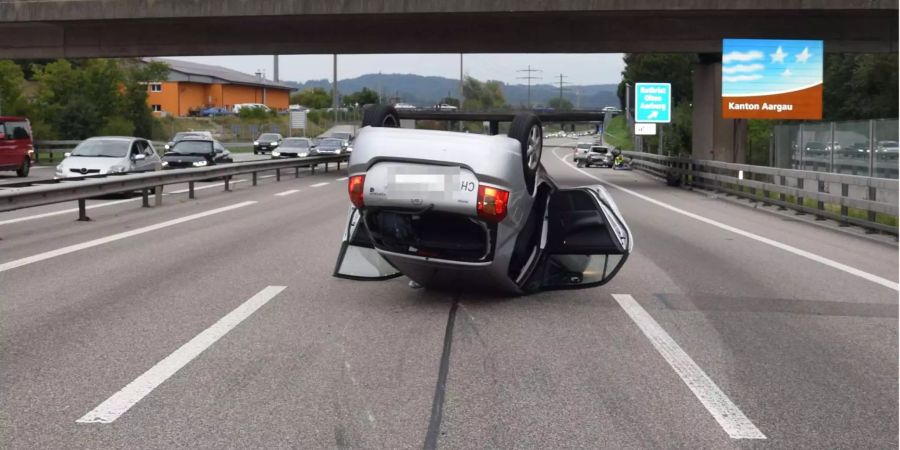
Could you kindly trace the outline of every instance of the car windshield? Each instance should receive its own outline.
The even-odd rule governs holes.
[[[213,142],[209,141],[191,140],[186,140],[176,143],[168,153],[189,154],[208,154],[213,152]]]
[[[262,134],[259,138],[258,140],[263,141],[275,141],[281,138],[278,134],[270,133],[266,133],[268,134]]]
[[[895,141],[883,141],[879,143],[882,147],[898,147],[898,143]]]
[[[822,143],[816,142],[809,142],[811,143],[807,143],[806,148],[809,149],[824,149],[825,147],[826,146]]]
[[[324,139],[320,141],[318,146],[321,147],[330,148],[334,148],[342,146],[343,144],[342,140],[338,139],[328,138],[329,139]]]
[[[309,148],[309,141],[302,139],[287,139],[282,142],[282,148]]]
[[[128,153],[131,141],[122,139],[89,139],[79,144],[72,152],[72,156],[95,157],[116,157],[118,158],[125,157]]]
[[[349,140],[352,135],[349,133],[333,133],[331,137],[334,138],[345,140]]]

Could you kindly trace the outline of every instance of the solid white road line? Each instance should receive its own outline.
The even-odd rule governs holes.
[[[344,181],[348,180],[348,177],[340,177],[342,178],[337,178],[336,181]]]
[[[324,186],[330,184],[327,182],[320,182],[322,183],[317,183],[310,186],[311,187],[315,188]]]
[[[299,192],[299,190],[295,189],[291,189],[293,190],[289,190],[282,192],[274,194],[276,196],[285,196],[293,194]]]
[[[169,355],[88,413],[75,421],[81,423],[110,423],[114,421],[195,358],[286,288],[285,286],[268,286]]]
[[[102,238],[73,245],[8,262],[0,264],[0,273],[16,268],[78,251],[142,234],[179,224],[247,206],[257,203],[256,201],[247,201],[195,214],[116,234]]]
[[[34,215],[0,221],[0,225],[4,225],[55,216],[58,215],[74,213],[78,212],[78,208],[67,209]],[[129,199],[114,201],[90,205],[86,205],[86,209],[94,209],[140,200],[141,197]]]
[[[766,437],[721,390],[692,359],[649,314],[629,294],[612,294],[613,297],[649,340],[656,349],[705,407],[728,435],[733,439],[766,439]]]
[[[746,231],[678,208],[597,177],[584,170],[567,163],[566,158],[572,154],[561,157],[554,152],[557,158],[561,160],[566,166],[602,183],[617,189],[623,192],[654,204],[661,207],[719,228],[783,250],[859,277],[899,292],[900,284],[882,277],[866,272],[819,255]]]

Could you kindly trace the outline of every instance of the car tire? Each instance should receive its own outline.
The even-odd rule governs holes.
[[[579,160],[576,165],[577,167],[582,168],[584,167],[584,162]]]
[[[396,110],[392,105],[372,105],[364,110],[362,123],[362,127],[370,126],[375,127],[381,127],[400,128],[400,120]]]
[[[540,120],[534,113],[520,113],[515,116],[513,120],[508,133],[508,137],[515,139],[519,142],[523,171],[527,190],[529,194],[533,194],[534,192],[537,171],[542,153],[543,137],[542,125]]]
[[[16,171],[17,176],[20,177],[26,177],[29,175],[31,163],[29,158],[26,157],[23,161],[23,162],[22,166],[18,169]]]

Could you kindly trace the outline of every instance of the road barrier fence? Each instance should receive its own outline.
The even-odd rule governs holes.
[[[897,235],[898,197],[898,180],[833,173],[719,162],[628,151],[622,151],[630,159],[633,167],[666,179],[668,184],[696,187],[728,194],[784,209],[796,210],[798,214],[812,214],[819,220],[834,219],[843,225],[853,225]]]
[[[161,205],[163,186],[181,183],[188,183],[188,198],[195,198],[195,182],[213,179],[224,179],[224,191],[230,191],[232,176],[251,174],[252,185],[257,185],[259,172],[275,172],[276,181],[280,181],[283,171],[293,169],[295,177],[299,177],[300,168],[309,167],[314,174],[318,165],[323,165],[327,173],[330,164],[336,164],[339,171],[342,163],[348,161],[348,155],[332,155],[290,159],[254,161],[216,165],[209,167],[150,171],[137,173],[100,175],[56,180],[47,180],[22,186],[3,186],[0,190],[0,212],[77,200],[79,209],[79,220],[89,220],[86,214],[86,199],[107,195],[141,191],[143,198],[143,206],[150,207],[149,195],[154,195],[156,207]]]

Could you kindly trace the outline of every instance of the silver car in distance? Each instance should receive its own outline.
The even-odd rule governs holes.
[[[391,106],[377,105],[367,109],[350,158],[348,186],[351,205],[334,276],[359,280],[378,280],[403,275],[426,287],[485,289],[525,294],[542,290],[596,287],[609,281],[624,264],[633,247],[633,237],[615,204],[604,188],[598,185],[562,189],[549,177],[540,162],[543,144],[541,119],[532,113],[510,114],[511,126],[506,136],[397,128],[401,119],[413,118],[414,112],[399,113]]]

